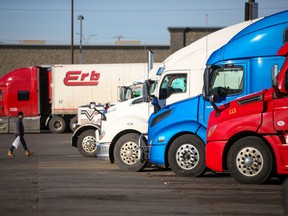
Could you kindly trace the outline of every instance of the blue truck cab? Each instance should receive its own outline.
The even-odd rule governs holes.
[[[272,78],[278,71],[274,68],[281,68],[285,58],[276,55],[279,48],[286,42],[288,42],[288,10],[283,12],[268,16],[250,25],[235,35],[228,43],[212,53],[207,62],[204,77],[203,94],[195,97],[180,101],[155,111],[149,118],[148,127],[148,158],[150,162],[160,167],[170,167],[177,175],[184,176],[199,176],[204,174],[206,170],[205,157],[206,130],[209,116],[213,108],[242,96],[268,88],[272,87]],[[209,98],[213,95],[217,95],[217,99],[214,98],[215,103],[210,103]]]

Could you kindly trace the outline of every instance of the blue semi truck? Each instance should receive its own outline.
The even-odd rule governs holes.
[[[288,42],[288,10],[283,12],[268,16],[252,24],[241,31],[237,34],[225,45],[213,53],[208,60],[204,75],[204,81],[203,94],[192,98],[186,99],[157,110],[150,116],[148,126],[148,147],[143,145],[143,141],[139,140],[139,144],[141,148],[142,160],[148,160],[152,163],[160,167],[170,167],[177,175],[184,176],[201,176],[206,172],[205,157],[206,129],[210,113],[213,109],[213,105],[218,107],[223,104],[242,96],[268,88],[272,86],[272,79],[277,73],[274,69],[276,64],[280,69],[285,59],[286,58],[276,55],[277,51],[284,43]],[[209,99],[211,95],[217,95],[216,103],[210,103]],[[156,99],[154,102],[155,107],[159,107]],[[143,139],[144,135],[139,137]]]

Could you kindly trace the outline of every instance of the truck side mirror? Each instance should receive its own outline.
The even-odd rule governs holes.
[[[277,88],[278,84],[278,78],[277,80],[278,70],[278,65],[276,64],[272,66],[272,86],[275,88],[273,89]]]
[[[149,82],[146,80],[143,84],[142,93],[143,91],[143,101],[146,102],[150,102],[150,99],[149,88],[150,90],[149,86]]]
[[[288,67],[287,60],[286,60],[283,65],[280,72],[278,74],[277,79],[277,83],[274,87],[274,81],[273,83],[273,87],[275,91],[276,95],[282,94],[287,95],[288,93]],[[276,81],[275,82],[276,84]]]
[[[210,85],[209,78],[209,71],[208,67],[206,67],[204,73],[203,77],[203,81],[204,83],[202,92],[204,100],[209,100],[209,83]]]
[[[118,101],[122,102],[125,101],[126,87],[122,86],[119,86],[118,89]]]
[[[96,107],[96,103],[94,102],[90,102],[89,104],[89,108],[92,109],[94,109]]]
[[[217,114],[218,113],[219,113],[220,110],[219,109],[215,103],[216,102],[217,102],[219,98],[218,97],[216,94],[213,94],[213,95],[209,97],[209,101],[213,107]]]
[[[152,105],[154,106],[154,113],[157,113],[161,108],[158,101],[157,97],[154,97],[152,101]]]
[[[104,113],[100,112],[96,107],[96,103],[94,102],[90,102],[89,104],[89,108],[92,109],[93,109],[98,112],[101,116],[101,119],[105,121],[107,120],[107,119]]]
[[[288,94],[288,70],[287,70],[284,76],[285,76],[284,85],[285,93]]]

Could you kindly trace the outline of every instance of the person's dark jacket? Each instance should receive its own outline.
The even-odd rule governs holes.
[[[22,135],[23,137],[24,133],[24,126],[22,121],[23,120],[18,118],[16,121],[14,132],[14,134],[18,135]]]

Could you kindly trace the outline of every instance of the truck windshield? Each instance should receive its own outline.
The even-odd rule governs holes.
[[[210,78],[209,92],[209,96],[218,92],[220,88],[225,89],[228,95],[238,94],[242,92],[243,90],[243,78],[244,72],[243,68],[238,66],[237,67],[233,67],[229,66],[231,67],[216,67],[212,69],[210,74],[211,80]]]
[[[159,99],[165,99],[169,97],[171,95],[175,93],[181,93],[186,92],[187,88],[186,83],[187,85],[187,74],[169,74],[165,76],[161,84],[160,89]]]

